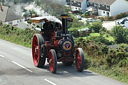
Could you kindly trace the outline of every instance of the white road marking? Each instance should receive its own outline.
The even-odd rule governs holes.
[[[44,79],[44,80],[53,85],[57,85],[56,84],[47,79]]]
[[[3,54],[2,56],[1,54],[0,56],[4,58]]]
[[[32,71],[25,67],[19,64],[14,61],[12,61],[13,63],[17,65],[26,70],[32,73]]]

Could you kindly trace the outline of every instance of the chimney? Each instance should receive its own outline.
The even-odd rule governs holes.
[[[67,23],[68,15],[67,14],[63,14],[61,15],[62,21],[62,27],[63,25],[62,33],[66,35],[67,33]]]

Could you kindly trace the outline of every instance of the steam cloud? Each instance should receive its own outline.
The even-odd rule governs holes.
[[[26,3],[20,3],[14,4],[13,0],[6,0],[4,4],[7,6],[11,7],[15,12],[17,15],[23,16],[24,12],[23,14],[23,10],[24,8],[28,10],[32,10],[36,12],[38,14],[36,15],[43,16],[49,16],[49,19],[53,19],[51,20],[56,21],[62,23],[54,16],[52,16],[46,12],[46,8],[45,10],[45,11],[39,6],[34,3],[36,2]],[[47,5],[51,6],[51,8],[49,9],[46,7],[47,8],[47,9],[51,11],[50,9],[54,9],[52,7],[57,7],[57,5],[59,9],[54,10],[54,11],[59,10],[64,10],[59,7],[60,6],[64,6],[66,4],[66,0],[39,0],[39,2],[44,3],[45,3],[46,6],[47,6]]]

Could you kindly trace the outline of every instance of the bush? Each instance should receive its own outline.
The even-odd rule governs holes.
[[[126,41],[126,33],[122,26],[116,26],[112,28],[111,33],[111,34],[114,38],[117,43],[125,43]]]
[[[70,30],[72,35],[75,37],[76,37],[80,36],[78,35],[79,33],[77,29],[72,29],[74,30]]]
[[[90,15],[86,12],[85,12],[83,16],[85,18]]]
[[[113,18],[114,17],[111,16],[107,17],[109,21],[113,20]]]
[[[128,58],[125,58],[119,62],[118,65],[121,67],[128,67]]]
[[[113,43],[109,42],[110,41],[106,39],[102,36],[92,36],[87,39],[90,40],[97,42],[103,43],[107,45],[111,45]]]
[[[127,17],[128,15],[128,13],[121,13],[114,16],[104,17],[98,17],[98,19],[100,19],[104,21],[109,21],[113,20],[120,19],[124,17]]]
[[[114,16],[115,19],[120,19],[124,17],[128,16],[126,13],[121,13]]]
[[[73,19],[73,22],[70,24],[71,25],[67,27],[71,28],[69,27],[76,28],[84,26],[84,23],[79,21],[78,19],[74,17],[75,16],[70,14],[69,16]]]
[[[104,28],[102,27],[102,23],[97,21],[98,22],[93,22],[91,26],[89,27],[92,29],[97,33],[99,33],[100,29]]]
[[[0,33],[0,37],[3,39],[5,39],[15,43],[29,47],[31,47],[32,42],[32,38],[35,32],[35,31],[28,28],[25,29],[25,30],[17,28],[18,27],[15,27],[7,25],[2,25],[4,26],[0,26],[0,31],[1,29]]]

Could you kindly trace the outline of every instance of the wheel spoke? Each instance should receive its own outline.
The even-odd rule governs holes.
[[[44,42],[43,36],[40,34],[36,34],[33,36],[32,45],[32,53],[34,65],[37,67],[43,67],[45,63],[45,59],[47,58],[41,57],[42,53],[43,55],[44,49],[39,49],[42,47],[40,47]]]
[[[49,67],[51,72],[53,72],[53,57],[51,51],[49,54]]]
[[[49,53],[49,59],[48,57],[49,61],[49,68],[52,73],[56,73],[56,66],[57,62],[56,57],[55,50],[51,49]]]
[[[78,63],[81,64],[81,57],[78,57]]]
[[[52,56],[51,62],[53,65],[54,61],[53,58]]]

